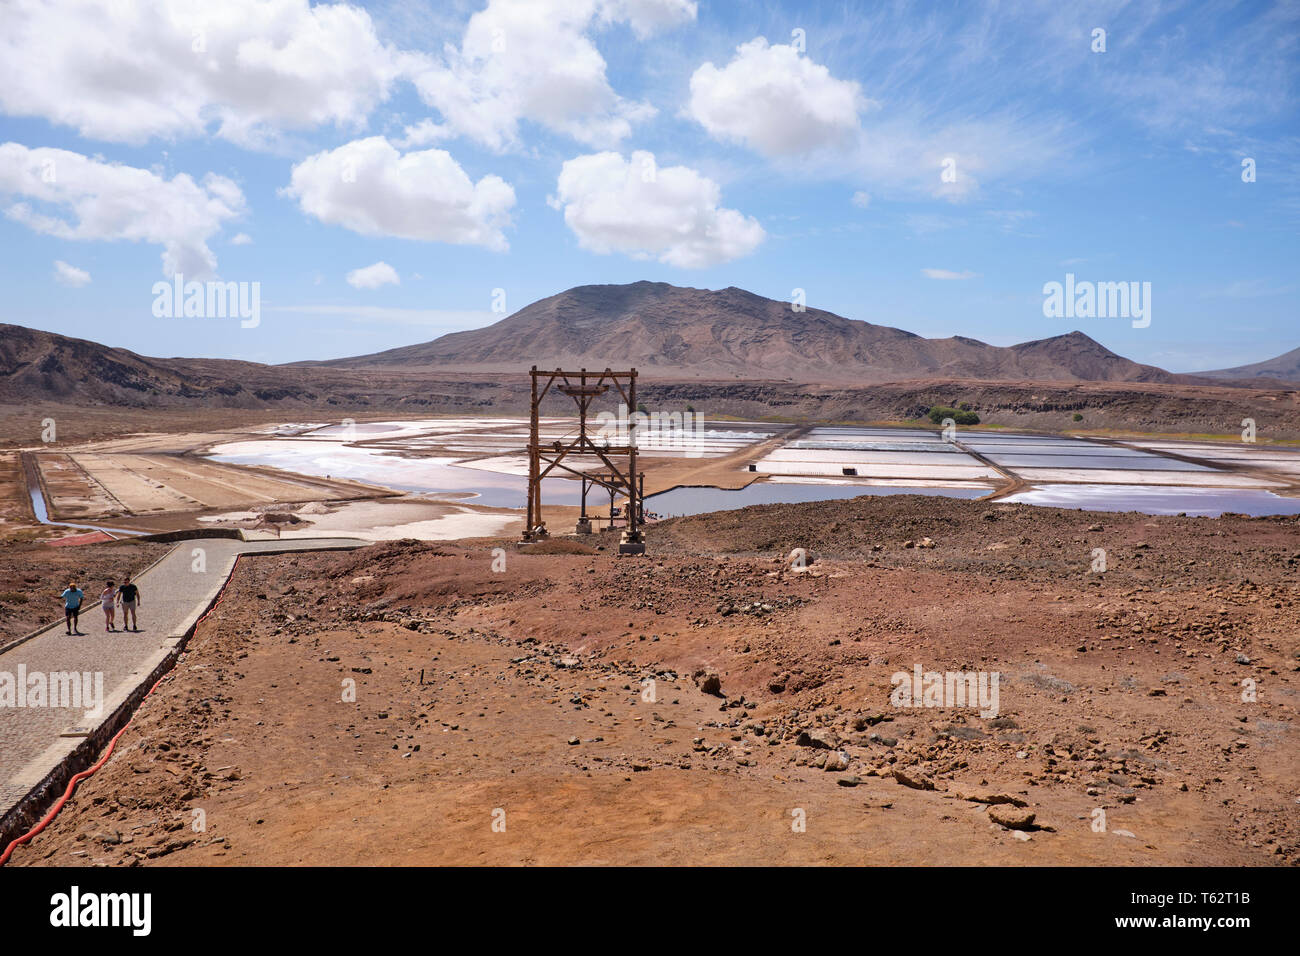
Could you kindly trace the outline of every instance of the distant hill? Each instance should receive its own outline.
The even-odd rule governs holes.
[[[1175,382],[1179,377],[1161,369],[1124,359],[1079,331],[1005,348],[961,336],[931,340],[903,330],[847,318],[814,308],[794,313],[789,302],[773,300],[733,287],[717,291],[678,287],[663,283],[637,282],[628,285],[583,285],[541,300],[486,328],[448,334],[432,341],[368,355],[299,365],[356,368],[420,367],[475,372],[517,371],[530,365],[602,368],[631,366],[659,376],[711,379],[791,379],[798,382],[869,383],[933,378],[1028,381]]]
[[[1214,379],[1234,381],[1239,384],[1250,382],[1267,386],[1274,386],[1278,384],[1300,384],[1300,347],[1276,357],[1256,363],[1226,369],[1197,373],[1200,377]]]
[[[296,376],[256,363],[227,360],[147,358],[125,349],[15,325],[0,324],[0,402],[22,403],[32,401],[77,404],[242,407],[258,407],[286,398],[307,399],[315,394]]]
[[[158,362],[127,351],[88,341],[12,325],[0,326],[0,386],[7,397],[19,400],[35,396],[56,401],[94,401],[117,404],[143,394],[183,393],[187,387],[185,378]]]

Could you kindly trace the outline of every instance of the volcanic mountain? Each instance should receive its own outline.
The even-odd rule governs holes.
[[[542,367],[637,368],[662,377],[722,380],[735,379],[864,384],[929,378],[1028,381],[1176,382],[1180,378],[1161,369],[1124,359],[1078,331],[1003,348],[962,336],[931,340],[900,329],[850,319],[812,307],[796,313],[789,302],[769,299],[735,287],[715,291],[642,281],[627,285],[584,285],[538,301],[488,327],[445,335],[429,342],[358,357],[299,364],[348,368],[418,368],[479,372],[517,371],[535,364]]]
[[[922,388],[929,382],[956,380],[1067,385],[1085,382],[1119,385],[1214,384],[1211,378],[1175,374],[1124,359],[1079,331],[1009,347],[997,347],[963,336],[931,340],[900,329],[845,318],[816,308],[794,313],[790,305],[735,288],[712,291],[639,281],[629,285],[584,285],[539,301],[488,327],[445,335],[433,341],[352,358],[274,365],[225,359],[145,357],[127,350],[20,326],[0,324],[0,406],[40,402],[147,407],[211,407],[257,409],[278,406],[444,408],[500,407],[527,367],[637,368],[658,382],[769,383],[784,381],[814,388],[906,383]],[[1244,377],[1229,384],[1261,387],[1267,380]]]
[[[1291,384],[1300,383],[1300,347],[1273,358],[1259,362],[1233,368],[1196,373],[1202,377],[1232,381],[1235,384],[1259,384],[1269,386],[1281,383]]]

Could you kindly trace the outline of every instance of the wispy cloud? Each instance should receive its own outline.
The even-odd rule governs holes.
[[[1227,298],[1238,299],[1277,296],[1293,293],[1297,288],[1296,284],[1282,285],[1263,278],[1253,278],[1234,281],[1224,286],[1201,292],[1201,298]]]
[[[264,311],[311,316],[341,317],[358,322],[436,328],[451,331],[479,328],[499,320],[504,316],[487,310],[447,310],[325,304],[301,304],[264,307]]]
[[[930,279],[941,280],[965,280],[975,278],[978,274],[969,270],[958,272],[949,270],[933,268],[922,268],[922,273]]]
[[[909,213],[903,217],[902,225],[915,235],[922,236],[931,234],[966,225],[965,219],[933,213]]]
[[[61,260],[55,260],[54,265],[54,277],[60,284],[71,287],[79,287],[89,284],[92,280],[89,272],[73,266]]]

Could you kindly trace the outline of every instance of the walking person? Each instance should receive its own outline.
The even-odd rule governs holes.
[[[79,610],[85,593],[77,586],[76,581],[69,581],[68,586],[60,595],[64,603],[65,613],[65,620],[68,635],[79,635],[78,622]]]
[[[112,580],[109,580],[100,595],[101,604],[106,623],[105,628],[106,632],[116,631],[115,622],[117,591]]]
[[[116,590],[123,613],[123,630],[138,631],[137,608],[140,602],[140,594],[138,586],[132,582],[130,574],[125,577],[123,584]]]

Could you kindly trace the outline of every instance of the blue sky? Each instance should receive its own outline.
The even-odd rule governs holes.
[[[5,294],[0,319],[160,355],[200,355],[276,362],[360,354],[491,323],[498,289],[508,312],[575,285],[648,279],[711,289],[735,285],[778,299],[805,289],[808,305],[929,336],[964,335],[1003,345],[1080,329],[1121,354],[1182,372],[1266,359],[1300,345],[1300,125],[1297,121],[1300,5],[1293,3],[713,3],[708,0],[489,0],[310,6],[304,1],[15,0],[0,31],[0,277]],[[260,283],[261,324],[246,329],[235,318],[155,318],[153,285],[179,269],[187,278]],[[1042,286],[1070,272],[1081,280],[1151,282],[1152,321],[1044,318]],[[1242,159],[1254,160],[1255,182],[1242,182]]]

